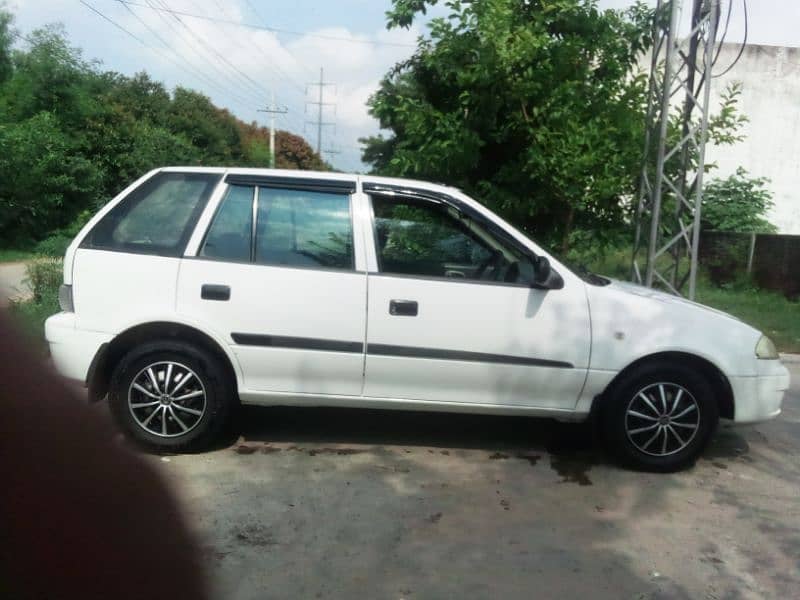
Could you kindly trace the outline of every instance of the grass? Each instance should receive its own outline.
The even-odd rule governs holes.
[[[0,263],[27,261],[37,256],[34,252],[29,250],[9,249],[0,249]]]

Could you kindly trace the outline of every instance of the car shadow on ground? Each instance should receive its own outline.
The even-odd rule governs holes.
[[[529,417],[366,409],[301,407],[266,407],[244,406],[227,436],[221,439],[215,449],[233,448],[246,452],[254,450],[254,444],[290,444],[298,450],[307,445],[309,452],[325,451],[325,445],[337,445],[336,451],[345,452],[347,444],[379,447],[390,446],[437,449],[442,452],[453,450],[485,450],[492,459],[516,458],[529,461],[534,466],[544,458],[563,480],[590,486],[589,470],[598,465],[617,465],[605,447],[595,427],[590,423],[566,423],[544,418]],[[717,462],[727,458],[746,458],[750,447],[743,436],[729,426],[722,426],[701,458]]]
[[[551,468],[559,473],[563,480],[585,485],[592,485],[587,473],[596,465],[611,462],[589,424],[563,423],[549,419],[527,417],[341,408],[258,407],[243,406],[235,426],[216,449],[232,447],[244,453],[253,451],[257,444],[291,444],[293,448],[313,453],[331,451],[346,453],[348,444],[381,447],[427,448],[429,452],[448,453],[452,450],[485,450],[492,460],[522,459],[534,466],[542,459],[549,460]]]

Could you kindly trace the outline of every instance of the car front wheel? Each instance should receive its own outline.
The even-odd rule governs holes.
[[[126,434],[142,446],[155,451],[190,451],[205,448],[219,433],[229,418],[233,399],[231,385],[217,360],[201,348],[180,342],[166,341],[149,343],[136,348],[123,357],[113,374],[109,396],[111,411],[117,423]]]
[[[706,446],[715,430],[718,422],[718,408],[713,389],[705,378],[694,370],[681,364],[664,363],[647,365],[623,377],[610,392],[603,414],[603,427],[606,439],[620,458],[629,465],[648,470],[667,472],[677,470],[693,463]]]

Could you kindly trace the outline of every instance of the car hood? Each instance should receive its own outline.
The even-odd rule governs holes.
[[[738,323],[743,323],[740,319],[723,311],[718,310],[699,303],[688,300],[682,297],[649,288],[629,282],[607,278],[610,282],[607,287],[613,290],[645,298],[675,306],[679,308],[694,309],[729,319]]]

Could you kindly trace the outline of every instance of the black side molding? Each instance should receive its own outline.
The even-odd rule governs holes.
[[[398,356],[403,357],[490,363],[507,364],[571,369],[575,367],[571,363],[544,359],[464,351],[389,345],[383,344],[369,344],[367,348],[367,354],[389,356]]]
[[[235,344],[253,346],[274,347],[324,351],[363,353],[363,342],[356,342],[297,337],[239,333],[232,333],[231,336]]]
[[[355,192],[356,184],[354,180],[318,179],[314,178],[290,177],[238,174],[230,174],[225,177],[225,182],[232,185],[239,185],[267,187],[346,194],[351,194]]]
[[[465,351],[377,344],[368,344],[367,354],[375,355],[432,359],[519,365],[571,369],[574,365],[567,362],[536,358]],[[363,342],[357,342],[310,338],[242,333],[231,333],[231,337],[236,345],[255,346],[323,351],[362,353],[364,349]]]

